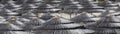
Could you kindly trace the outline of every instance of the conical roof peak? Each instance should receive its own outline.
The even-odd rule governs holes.
[[[0,24],[0,28],[1,26],[0,30],[21,30],[22,29],[21,26],[19,26],[15,24],[16,22],[15,23],[11,22],[8,20],[4,21],[4,22]]]
[[[31,17],[35,17],[36,15],[35,14],[31,12],[28,12],[24,14],[21,16]]]
[[[42,24],[46,22],[45,21],[40,19],[32,18],[34,19],[30,19],[30,21],[26,22],[24,27],[22,28],[30,30],[29,29],[31,30],[39,26],[41,27]]]
[[[117,11],[107,10],[104,12],[102,12],[100,16],[104,17],[105,16],[111,15],[111,16]]]
[[[92,27],[97,28],[115,28],[120,27],[120,25],[114,25],[117,23],[119,24],[120,20],[118,17],[109,15],[104,17],[103,17],[95,23],[90,25],[87,25],[89,29],[90,28]]]
[[[53,15],[49,13],[45,13],[45,14],[40,17],[40,18],[44,20],[48,20],[54,17]]]
[[[79,15],[70,19],[71,20],[76,22],[80,22],[89,21],[95,21],[91,19],[91,17],[95,17],[94,16],[88,13],[84,12]]]
[[[115,16],[111,15],[107,15],[107,16],[101,18],[99,22],[101,22],[112,23],[120,22],[119,18]],[[103,20],[104,20],[104,21],[103,22]]]
[[[112,3],[111,1],[103,1],[103,2],[99,4],[99,6],[106,7],[117,7],[117,5]]]
[[[53,18],[47,21],[45,24],[49,24],[47,25],[52,24],[61,24],[69,23],[73,22],[69,20],[61,17],[57,18],[59,17],[55,18],[57,17]]]

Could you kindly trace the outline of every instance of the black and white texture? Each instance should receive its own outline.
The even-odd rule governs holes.
[[[0,34],[120,34],[119,31],[120,33],[120,6],[116,4],[115,3],[108,0],[105,0],[101,2],[97,2],[92,0],[0,0]]]

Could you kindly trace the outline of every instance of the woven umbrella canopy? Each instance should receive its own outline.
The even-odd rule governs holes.
[[[38,12],[46,13],[50,11],[51,8],[54,8],[47,5],[49,4],[44,3],[42,4],[37,8]]]
[[[19,19],[18,20],[24,23],[27,22],[29,22],[31,20],[20,16],[19,15]]]
[[[0,3],[5,4],[9,3],[7,2],[9,1],[13,1],[11,0],[1,0],[1,2]]]
[[[32,9],[36,9],[43,3],[32,3],[34,4],[29,4],[30,8]]]
[[[82,7],[87,7],[88,8],[93,7],[93,3],[92,5],[91,0],[77,0],[81,2],[79,3],[84,6]]]
[[[45,23],[48,24],[62,24],[69,23],[73,23],[73,22],[67,19],[60,17],[54,17],[50,19]]]
[[[1,12],[1,16],[7,15],[5,16],[12,15],[10,16],[18,15],[20,13],[12,12],[11,10],[4,8],[2,8],[4,9],[0,11]]]
[[[30,11],[24,14],[22,14],[22,17],[27,18],[28,18],[28,19],[32,17],[36,17],[37,15],[33,13],[31,12],[33,11]]]
[[[117,9],[119,7],[117,5],[112,3],[112,2],[108,0],[104,0],[102,3],[98,4],[98,5],[108,9]]]
[[[93,13],[102,12],[106,11],[102,8],[82,8],[81,10],[80,8],[78,12],[86,12]]]
[[[88,28],[119,28],[120,27],[120,25],[117,25],[117,24],[119,24],[120,21],[119,21],[119,18],[115,16],[112,16],[112,15],[107,15],[107,16],[103,17],[95,23],[93,24],[87,25]],[[116,25],[115,24],[116,24]]]
[[[9,3],[5,4],[5,8],[13,10],[21,9],[22,3],[21,5],[17,4],[14,3],[17,1],[9,1],[7,2]]]
[[[93,1],[87,0],[76,0],[80,2],[79,4],[82,5],[83,8],[79,9],[78,13],[79,12],[84,12],[82,11],[87,12],[91,12],[89,13],[93,12],[91,13],[96,12],[100,12],[104,11],[103,8],[103,7],[98,6],[95,4],[91,2]]]
[[[32,4],[36,3],[43,2],[43,0],[26,0],[26,2],[25,3],[30,4],[34,3]]]
[[[39,18],[41,19],[46,20],[52,19],[50,18],[55,17],[49,13],[47,13],[43,15]]]
[[[15,1],[8,1],[8,3],[4,5],[4,8],[11,10],[13,10],[21,7],[21,5],[17,5],[13,2]]]
[[[69,30],[39,30],[35,31],[34,30],[35,34],[81,34],[92,33],[93,31],[92,30],[82,29],[73,29]]]
[[[31,30],[37,27],[42,25],[45,21],[37,18],[38,17],[33,17],[30,19],[31,20],[25,23],[23,24],[25,24],[24,29],[27,30]]]
[[[73,4],[73,5],[65,7],[63,7],[65,8],[60,11],[62,13],[66,13],[70,14],[73,13],[77,13],[78,12],[81,7],[82,9],[82,6],[77,6],[77,4]]]
[[[0,23],[4,22],[6,20],[5,17],[6,16],[0,16]]]
[[[110,12],[110,10],[106,10],[106,11],[101,13],[100,17],[104,17],[109,14],[113,14],[115,12]]]
[[[117,15],[119,16],[120,12],[119,14],[119,11],[113,10],[107,10],[103,12],[102,11],[101,15],[98,16],[100,17],[104,17],[109,14],[114,15],[118,16]]]
[[[54,4],[59,3],[63,0],[43,0],[43,2],[45,2],[47,4]]]
[[[112,4],[111,6],[112,2],[108,0],[105,0],[99,4],[100,6],[107,7],[113,6]]]
[[[81,26],[83,25],[77,24],[67,19],[62,18],[58,17],[55,17],[45,22],[42,26],[43,27],[39,27],[36,29],[65,29],[68,28],[66,29],[71,28],[76,28]]]
[[[61,9],[59,13],[63,13],[71,15],[70,16],[71,19],[73,13],[77,14],[80,8],[82,8],[82,6],[78,3],[80,2],[76,2],[71,0],[66,1],[68,0],[64,0],[63,2],[62,0],[62,4],[61,2],[58,7],[56,7]]]
[[[75,1],[72,1],[68,0],[70,1],[65,0],[63,1],[62,2],[62,3],[57,7],[62,9],[61,10],[60,12],[67,13],[72,13],[77,11],[81,6],[79,5],[78,7],[78,3],[73,2]]]
[[[91,33],[88,34],[117,34],[116,30],[114,29],[91,29],[95,32]]]
[[[60,4],[58,3],[54,4],[50,3],[52,4],[47,4],[47,5],[49,9],[50,7],[49,12],[54,12],[52,13],[56,12],[54,13],[61,11],[61,8],[58,8]]]
[[[0,30],[2,31],[13,30],[21,30],[23,29],[19,26],[9,22],[10,21],[6,21],[0,24],[1,25],[0,28],[1,26]]]
[[[6,14],[12,11],[8,11],[4,8],[1,10],[0,11],[1,15],[8,15]]]
[[[93,3],[92,4],[93,0],[75,0],[73,1],[78,1],[80,5],[81,4],[84,8],[102,8],[98,6],[97,5]]]
[[[25,4],[21,4],[21,8],[23,8],[19,10],[28,10],[33,8],[29,8],[32,6],[28,6],[31,4],[23,3]]]
[[[35,34],[30,31],[0,31],[0,34]]]
[[[13,0],[16,5],[20,5],[25,3],[29,0]]]
[[[84,25],[77,24],[73,23],[75,24],[64,24],[52,25],[44,25],[41,27],[37,28],[37,29],[50,30],[56,30],[54,29],[58,30],[67,29],[71,28],[72,29],[79,28]]]
[[[81,13],[80,15],[77,16],[70,19],[71,20],[77,23],[80,23],[80,22],[86,22],[87,23],[87,22],[91,22],[91,21],[94,22],[94,20],[91,19],[91,17],[94,17],[94,15],[91,15],[92,14],[86,13],[86,12]],[[87,21],[87,22],[86,21]]]
[[[25,11],[25,10],[29,10],[37,8],[35,9],[37,9],[38,6],[41,5],[41,1],[40,3],[38,2],[39,3],[34,2],[37,0],[23,0],[25,1],[22,5],[21,3],[22,7],[21,5],[22,9],[19,9]],[[37,7],[36,7],[36,6],[37,6]]]
[[[19,21],[20,18],[17,16],[9,16],[6,20],[15,25],[20,26],[21,26],[21,27],[25,25],[22,21]]]
[[[120,11],[120,7],[119,6],[116,10],[116,11]]]
[[[4,6],[1,2],[0,5],[0,9],[3,8],[4,8],[5,4]]]

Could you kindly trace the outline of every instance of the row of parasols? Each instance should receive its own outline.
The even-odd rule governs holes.
[[[107,0],[104,1],[99,3],[100,2],[95,2],[91,0],[49,0],[51,1],[47,0],[28,0],[30,1],[26,0],[0,0],[0,7],[1,5],[0,10],[0,34],[120,34],[119,31],[120,33],[120,18],[119,14],[120,16],[119,10],[120,12],[119,8],[120,8],[118,5],[112,3],[111,1]],[[67,14],[71,14],[70,15],[70,18],[68,18],[69,16],[65,15],[61,15],[61,13]],[[98,14],[100,11],[100,15],[92,14],[97,12]],[[42,13],[43,13],[43,15],[38,15]],[[65,16],[67,16],[67,18],[64,17]],[[56,14],[53,13],[58,13]],[[73,16],[71,15],[74,14]]]
[[[0,6],[0,11],[1,15],[18,15],[29,12],[38,13],[49,13],[47,12],[54,13],[69,13],[67,14],[76,13],[80,13],[84,11],[85,12],[93,13],[96,12],[103,12],[107,9],[109,9],[114,10],[112,9],[116,10],[119,10],[119,6],[118,5],[111,2],[107,0],[99,3],[100,2],[95,2],[91,0],[50,0],[52,1],[44,0],[38,0],[38,3],[37,0],[36,1],[34,0],[28,0],[30,1],[26,0],[20,0],[22,1],[18,0],[1,0],[0,4],[1,8]]]
[[[92,18],[95,16],[90,16],[91,14],[84,12],[70,19],[68,19],[61,17],[57,15],[53,15],[49,13],[45,14],[40,17],[35,17],[37,16],[30,15],[30,12],[29,14],[25,14],[22,16],[1,16],[1,20],[0,18],[1,22],[0,27],[1,33],[6,33],[7,30],[7,34],[9,32],[18,32],[16,31],[23,33],[28,33],[28,34],[30,33],[43,34],[41,33],[45,34],[49,34],[47,33],[54,34],[84,34],[88,33],[90,34],[90,33],[94,34],[92,33],[97,34],[102,34],[102,33],[106,34],[104,33],[109,34],[114,34],[112,33],[116,34],[119,33],[119,29],[120,25],[119,26],[120,22],[119,24],[120,20],[119,22],[120,19],[119,18],[120,16],[117,16],[112,13],[114,12],[105,11],[107,12],[101,13],[105,15],[100,15],[99,17],[95,17],[100,19],[96,19]],[[24,31],[26,32],[21,32]]]

